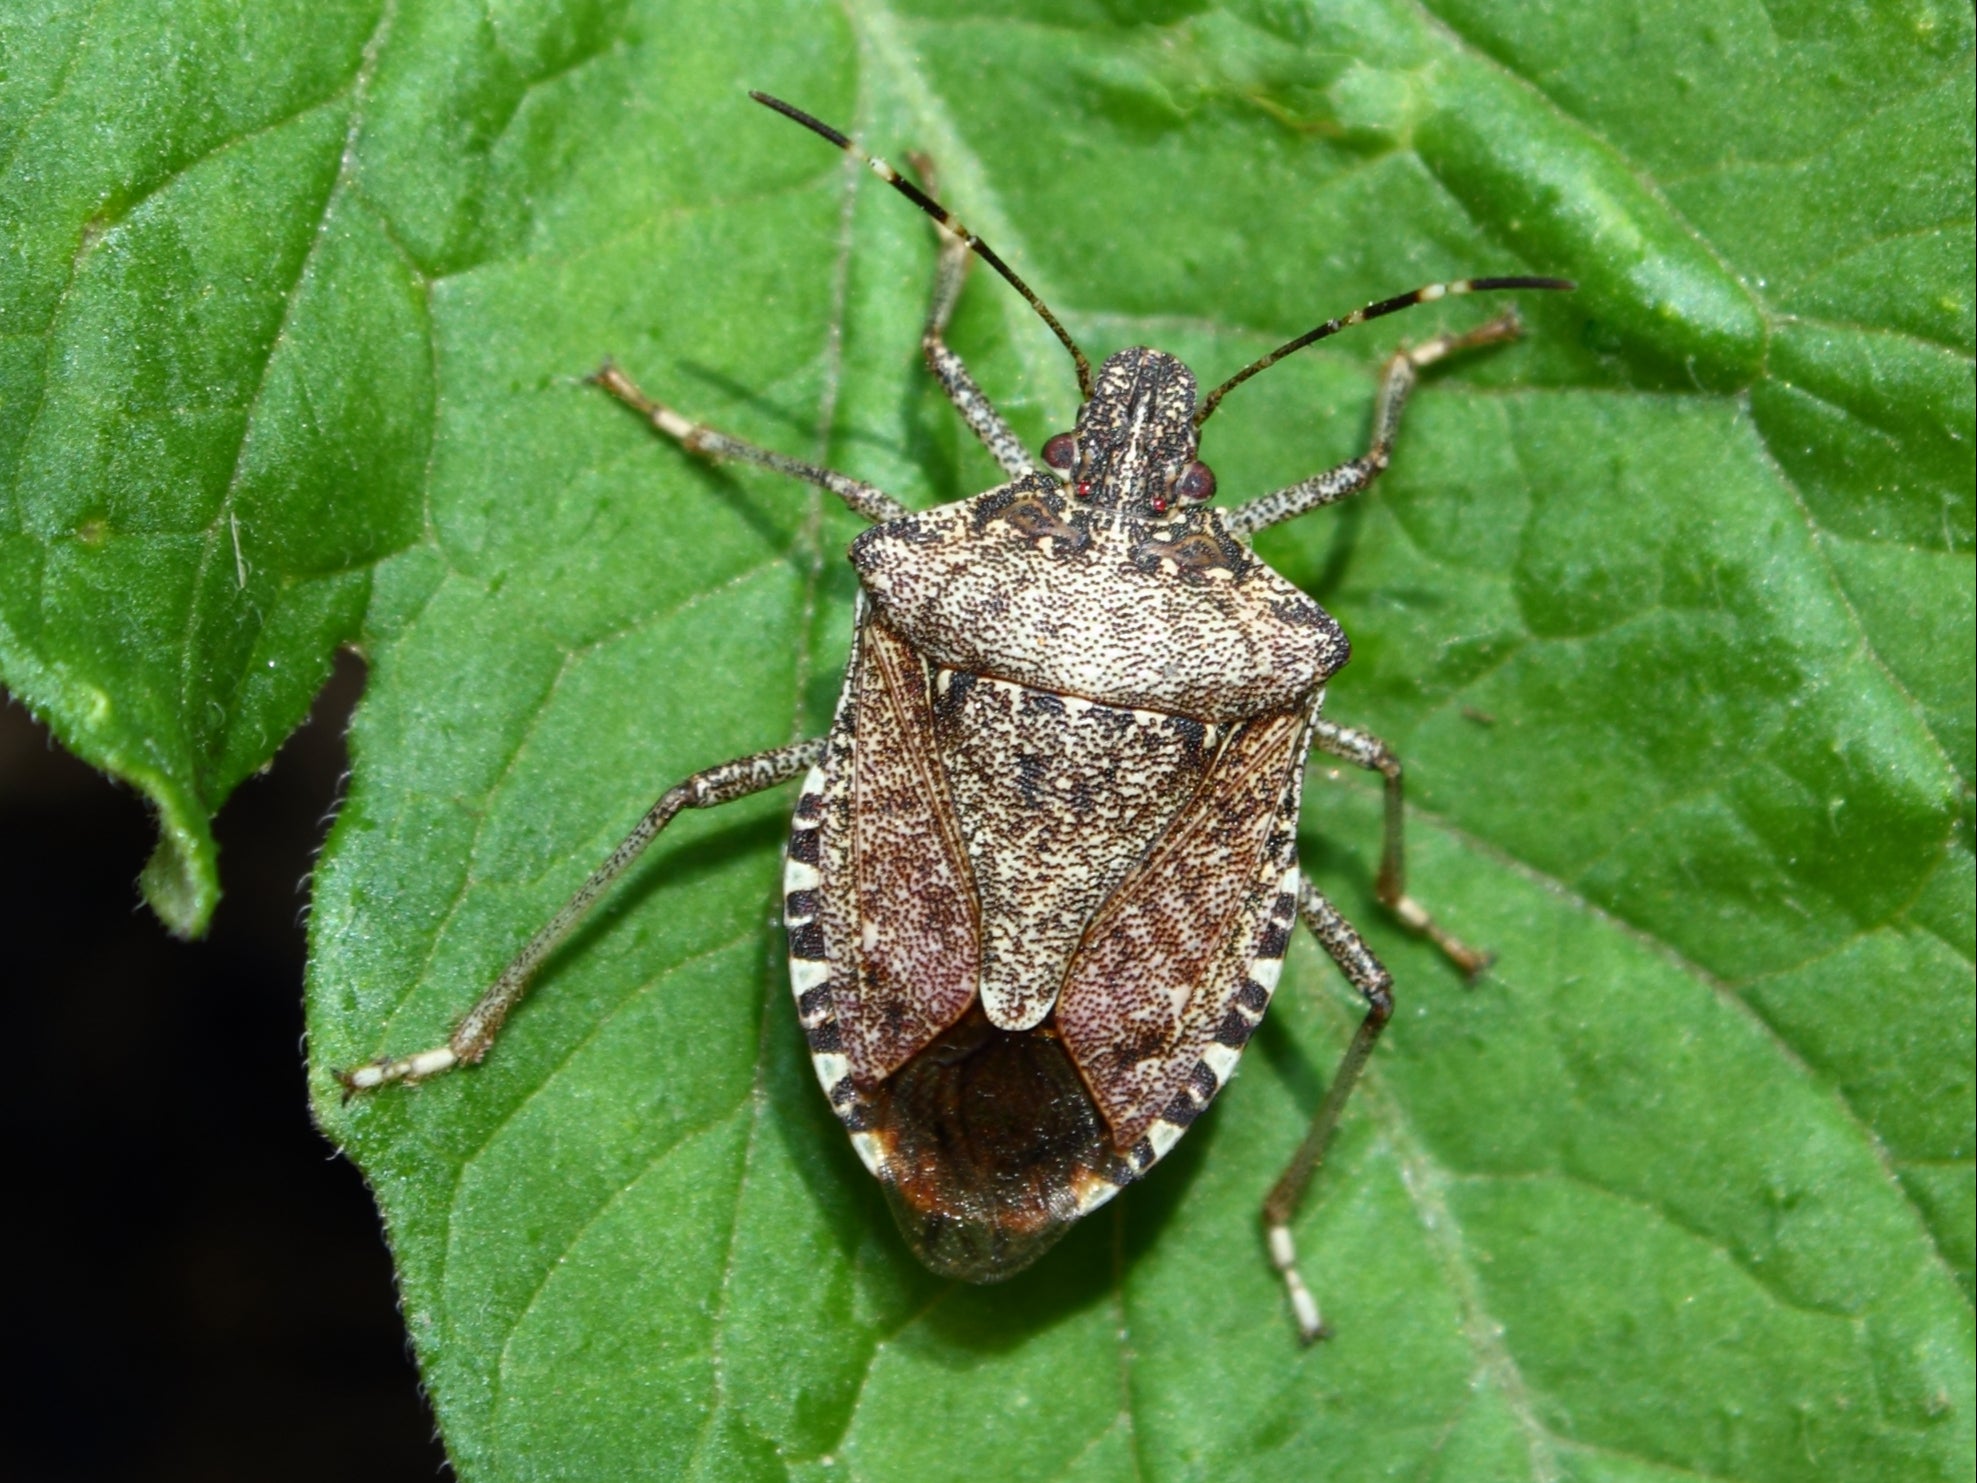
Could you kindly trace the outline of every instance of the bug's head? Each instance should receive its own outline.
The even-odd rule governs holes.
[[[1195,417],[1197,381],[1186,365],[1170,354],[1145,347],[1134,347],[1110,356],[1099,370],[1091,395],[1080,410],[1075,431],[1055,435],[1044,446],[1043,459],[1059,474],[1078,503],[1140,519],[1162,515],[1175,506],[1206,501],[1216,491],[1213,473],[1196,458],[1198,441]]]

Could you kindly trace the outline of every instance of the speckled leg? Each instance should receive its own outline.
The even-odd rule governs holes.
[[[1474,978],[1490,965],[1492,955],[1469,946],[1437,925],[1426,910],[1406,892],[1403,830],[1404,826],[1402,763],[1386,742],[1368,732],[1320,718],[1313,723],[1313,745],[1327,754],[1382,774],[1385,783],[1384,847],[1375,889],[1379,900],[1404,926],[1435,944],[1466,977]]]
[[[1517,339],[1522,326],[1514,311],[1508,311],[1476,329],[1461,335],[1441,335],[1412,348],[1399,350],[1389,359],[1383,373],[1375,406],[1372,440],[1364,454],[1292,486],[1250,501],[1228,512],[1228,525],[1239,534],[1252,533],[1364,491],[1387,468],[1403,408],[1421,370],[1453,352]]]
[[[1302,1340],[1307,1344],[1329,1336],[1316,1300],[1300,1274],[1290,1227],[1306,1191],[1327,1150],[1345,1104],[1392,1013],[1391,978],[1357,932],[1308,881],[1299,880],[1299,909],[1303,921],[1367,1002],[1368,1010],[1339,1064],[1302,1143],[1265,1200],[1262,1212],[1270,1257],[1285,1282]]]
[[[349,1096],[396,1081],[417,1082],[484,1058],[507,1016],[526,994],[535,970],[577,926],[595,904],[682,809],[714,807],[773,787],[811,766],[824,755],[825,739],[817,738],[735,760],[694,774],[665,792],[630,833],[594,871],[550,921],[540,929],[464,1017],[444,1045],[402,1057],[382,1057],[370,1063],[334,1073]]]
[[[773,452],[696,423],[647,396],[609,360],[589,379],[640,415],[656,429],[679,442],[687,450],[715,461],[734,459],[753,463],[819,486],[838,496],[849,508],[875,524],[902,518],[908,513],[903,505],[876,487],[816,465]]]
[[[973,255],[967,242],[936,222],[940,250],[935,285],[921,342],[930,371],[975,434],[1010,477],[1019,478],[1036,471],[1027,450],[969,373],[959,355],[946,345],[944,336]],[[909,156],[930,194],[937,189],[931,162],[922,155]]]

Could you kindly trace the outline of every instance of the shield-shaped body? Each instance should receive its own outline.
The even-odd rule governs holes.
[[[784,875],[792,985],[819,1079],[917,1254],[935,1270],[978,1282],[1008,1277],[1164,1155],[1226,1081],[1273,991],[1296,912],[1295,828],[1310,721],[1348,646],[1329,615],[1252,555],[1207,507],[1164,517],[1078,503],[1056,478],[1041,475],[869,530],[851,548],[863,590],[851,660],[824,760],[809,773],[793,822]]]

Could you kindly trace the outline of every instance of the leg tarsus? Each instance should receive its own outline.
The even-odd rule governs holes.
[[[1496,954],[1487,950],[1475,948],[1441,928],[1415,899],[1404,893],[1380,895],[1381,902],[1404,927],[1425,938],[1444,954],[1462,975],[1465,986],[1473,987],[1494,963]]]
[[[345,1099],[393,1082],[415,1083],[484,1059],[509,1014],[526,994],[537,968],[558,947],[674,817],[684,809],[714,807],[775,786],[815,763],[823,756],[825,739],[817,738],[731,761],[694,774],[667,790],[544,927],[540,928],[458,1023],[445,1044],[401,1057],[384,1056],[363,1065],[331,1072],[343,1087]]]
[[[1308,881],[1299,879],[1299,908],[1304,922],[1367,1003],[1367,1012],[1345,1051],[1303,1140],[1263,1203],[1262,1215],[1271,1262],[1283,1279],[1303,1343],[1309,1345],[1330,1335],[1315,1298],[1299,1273],[1291,1225],[1311,1181],[1321,1165],[1344,1107],[1392,1013],[1391,978],[1357,932]]]
[[[688,451],[716,462],[731,459],[752,463],[821,487],[839,497],[849,508],[873,523],[886,523],[907,516],[907,508],[879,488],[834,471],[763,448],[695,422],[647,395],[608,358],[588,379]]]
[[[1397,755],[1384,741],[1363,729],[1339,724],[1320,717],[1313,725],[1313,745],[1320,751],[1382,775],[1384,782],[1384,820],[1382,857],[1376,881],[1376,898],[1406,928],[1434,944],[1472,984],[1493,962],[1493,954],[1472,947],[1438,925],[1424,907],[1407,893],[1404,846],[1403,767]]]

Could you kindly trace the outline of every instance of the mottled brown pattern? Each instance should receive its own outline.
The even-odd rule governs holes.
[[[1133,519],[1118,511],[1069,505],[1054,477],[1042,475],[870,529],[853,544],[851,555],[868,597],[895,632],[910,635],[916,650],[938,665],[1123,708],[1144,708],[1224,723],[1296,707],[1347,658],[1348,646],[1336,623],[1318,605],[1259,561],[1243,559],[1240,573],[1221,567],[1185,570],[1157,554],[1196,535],[1241,552],[1220,511],[1199,507],[1163,520]],[[1031,493],[1042,505],[1066,507],[1057,519],[1076,539],[985,515],[1015,508]]]
[[[1335,620],[1254,556],[1239,520],[1196,502],[1213,478],[1194,461],[1193,377],[1175,358],[1140,346],[1112,358],[1051,466],[952,505],[888,520],[860,536],[849,553],[862,585],[853,656],[817,783],[819,826],[793,832],[784,898],[801,1016],[818,1075],[915,1251],[934,1270],[974,1281],[998,1281],[1031,1262],[1074,1222],[1162,1158],[1226,1083],[1268,1004],[1296,911],[1295,834],[1302,764],[1327,679],[1350,654]]]
[[[1071,966],[1058,1005],[1057,1022],[1068,1052],[1085,1077],[1119,1147],[1133,1143],[1172,1101],[1231,1008],[1259,946],[1259,918],[1275,898],[1280,865],[1266,848],[1302,755],[1306,716],[1293,711],[1252,721],[1232,736],[1195,797],[1094,919]]]
[[[1305,695],[1301,708],[1232,726],[1146,709],[1130,709],[930,664],[862,601],[845,688],[817,779],[800,801],[789,853],[797,871],[785,899],[795,977],[821,941],[829,988],[799,990],[799,1012],[819,1076],[861,1156],[881,1179],[908,1243],[934,1269],[978,1281],[999,1280],[1033,1261],[1079,1217],[1160,1159],[1225,1081],[1267,998],[1288,917],[1276,910],[1293,858],[1303,732],[1322,692]]]
[[[975,996],[980,953],[975,892],[942,768],[933,750],[933,725],[923,664],[907,645],[877,620],[867,623],[854,685],[857,726],[850,792],[852,871],[856,901],[855,977],[849,991],[833,994],[845,1050],[859,1082],[875,1082],[890,1074],[961,1016]]]
[[[1188,718],[1097,706],[1002,681],[978,679],[948,671],[935,675],[935,735],[981,903],[981,997],[989,1020],[1003,1029],[1021,1029],[1039,1022],[1053,1008],[1067,965],[1092,915],[1195,790],[1218,742],[1217,734]]]

